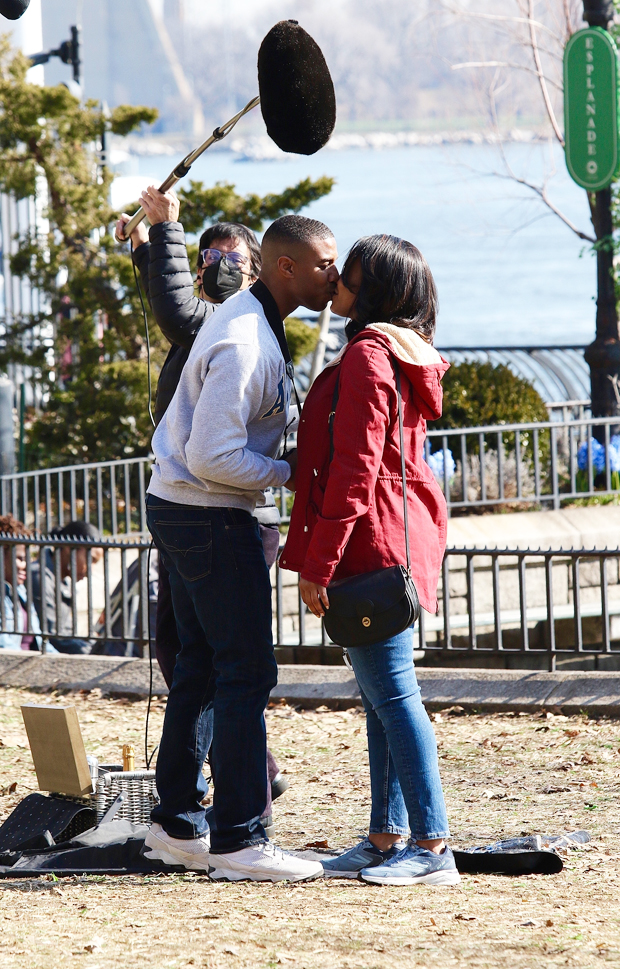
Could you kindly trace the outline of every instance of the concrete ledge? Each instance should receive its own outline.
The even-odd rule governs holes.
[[[575,672],[546,672],[511,670],[449,669],[418,668],[417,673],[424,702],[430,710],[458,705],[467,710],[531,712],[545,709],[570,714],[584,712],[591,716],[620,716],[620,672],[579,671]],[[47,691],[56,689],[70,691],[100,689],[107,694],[140,698],[149,694],[149,664],[147,660],[81,656],[48,656],[2,651],[0,655],[0,685]],[[325,706],[345,708],[359,703],[359,691],[353,673],[346,667],[299,665],[280,666],[278,684],[272,694],[272,699],[281,699],[307,707]],[[153,663],[153,692],[160,695],[168,693],[156,663]]]
[[[92,690],[98,688],[109,694],[135,696],[149,695],[149,664],[147,660],[97,656],[78,656],[58,655],[43,656],[38,653],[2,650],[0,654],[0,685],[30,688],[36,690]],[[155,660],[153,666],[153,693],[164,694],[168,691]]]
[[[570,507],[557,510],[515,512],[502,514],[491,513],[450,518],[448,522],[447,547],[509,548],[529,549],[613,549],[620,548],[620,506],[606,506]]]

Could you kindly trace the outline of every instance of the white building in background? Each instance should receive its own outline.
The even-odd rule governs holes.
[[[182,33],[176,29],[183,16],[182,0],[166,0],[164,5],[146,0],[42,0],[31,0],[42,8],[42,50],[54,49],[70,36],[70,25],[77,24],[82,26],[82,83],[85,98],[105,102],[111,107],[124,103],[157,107],[161,116],[152,130],[198,137],[203,134],[204,122],[200,105],[188,81],[174,43]],[[60,83],[71,78],[71,68],[54,58],[45,67],[45,83],[49,85]]]

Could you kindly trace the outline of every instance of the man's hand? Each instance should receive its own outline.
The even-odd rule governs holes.
[[[151,226],[163,222],[177,222],[179,217],[180,204],[176,195],[170,190],[164,193],[160,192],[154,185],[150,185],[142,194],[140,198],[140,203],[146,214]]]
[[[285,487],[290,491],[295,492],[295,478],[297,467],[297,449],[295,448],[281,458],[288,463],[291,469],[291,474],[289,479],[285,483]]]
[[[318,618],[322,618],[329,607],[329,601],[326,588],[315,583],[300,577],[299,584],[300,593],[303,601],[313,614]]]
[[[142,244],[149,241],[148,230],[142,221],[134,230],[131,234],[131,240],[133,249],[135,249]],[[124,236],[124,227],[130,220],[132,217],[123,212],[116,225],[116,232],[117,236],[122,237]]]

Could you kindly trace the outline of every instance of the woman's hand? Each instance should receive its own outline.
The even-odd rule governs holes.
[[[310,610],[316,617],[321,618],[325,615],[325,610],[329,609],[329,600],[327,594],[326,588],[315,583],[304,579],[300,577],[299,583],[300,593],[303,601]]]

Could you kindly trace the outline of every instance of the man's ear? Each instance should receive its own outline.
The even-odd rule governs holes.
[[[293,278],[295,274],[295,260],[294,260],[288,256],[279,256],[277,264],[279,273],[289,279]]]

